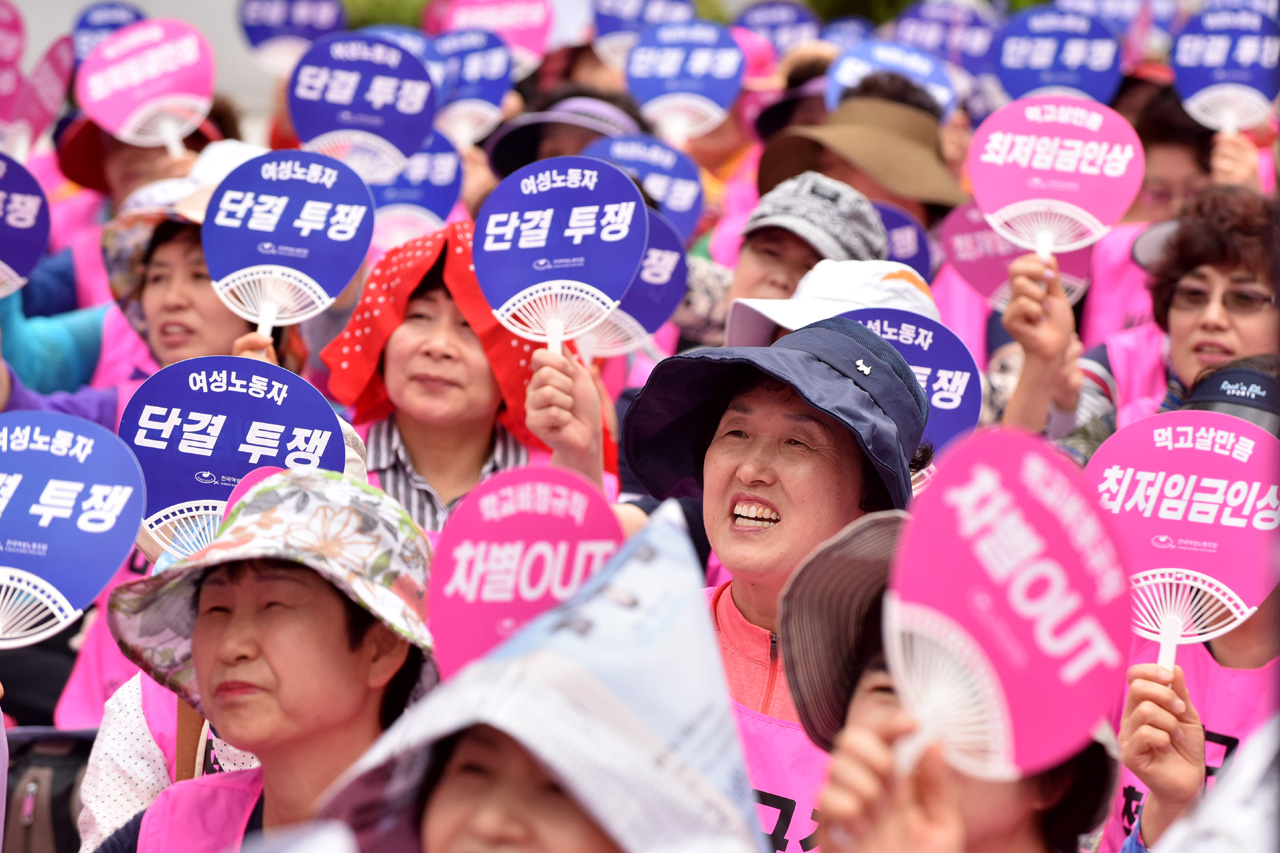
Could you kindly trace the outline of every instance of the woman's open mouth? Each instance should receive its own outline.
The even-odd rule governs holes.
[[[779,512],[761,504],[746,502],[737,502],[734,507],[733,514],[735,527],[769,528],[776,525],[780,520]]]

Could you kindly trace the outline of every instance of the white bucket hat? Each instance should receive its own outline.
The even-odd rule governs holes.
[[[890,261],[842,261],[822,260],[801,279],[794,294],[788,299],[738,299],[730,306],[726,328],[725,346],[768,346],[773,340],[778,328],[790,332],[821,320],[864,308],[890,308],[910,311],[940,322],[940,315],[924,280],[908,265]]]

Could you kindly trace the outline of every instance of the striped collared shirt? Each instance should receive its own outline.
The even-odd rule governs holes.
[[[371,474],[376,474],[383,490],[403,505],[413,520],[425,531],[440,531],[461,497],[446,505],[432,486],[413,467],[407,450],[391,416],[371,427],[366,441],[367,451],[367,468]],[[499,424],[495,424],[493,452],[481,470],[481,481],[500,472],[528,464],[528,449]]]

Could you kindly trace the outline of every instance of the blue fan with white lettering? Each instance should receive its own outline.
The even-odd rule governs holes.
[[[267,153],[239,165],[219,184],[209,202],[202,229],[202,245],[217,295],[237,315],[257,325],[259,333],[269,335],[275,326],[297,324],[327,309],[360,269],[373,237],[375,204],[368,186],[346,165],[321,154],[292,150]]]
[[[474,265],[478,282],[498,321],[514,334],[559,352],[563,341],[572,340],[598,326],[617,308],[637,273],[649,242],[649,223],[641,190],[624,171],[605,161],[583,156],[563,156],[536,161],[512,173],[488,196],[480,211],[475,230]]]
[[[346,447],[338,417],[320,392],[293,372],[266,362],[232,356],[190,358],[164,368],[143,382],[127,403],[118,431],[137,459],[148,486],[143,526],[158,545],[176,558],[186,558],[210,544],[221,523],[227,502],[241,479],[262,466],[343,471]]]
[[[1182,97],[1185,110],[1201,124],[1215,130],[1231,133],[1265,124],[1274,114],[1274,105],[1280,86],[1280,23],[1259,12],[1247,9],[1219,9],[1208,10],[1187,22],[1175,41],[1172,56],[1176,87]]]
[[[600,324],[577,339],[578,348],[587,364],[597,357],[611,357],[629,354],[644,347],[654,333],[669,319],[681,302],[686,291],[687,267],[682,238],[675,226],[659,213],[649,209],[649,242],[638,273],[617,308]]]
[[[134,545],[146,499],[144,483],[138,463],[121,438],[98,425],[63,413],[19,411],[0,414],[0,649],[14,649],[43,641],[74,622],[108,583]]]

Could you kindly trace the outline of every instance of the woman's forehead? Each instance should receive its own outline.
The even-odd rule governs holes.
[[[785,383],[765,381],[733,397],[726,408],[725,416],[735,415],[749,417],[780,417],[799,423],[813,423],[835,434],[847,431],[837,420],[808,404],[795,389]]]

